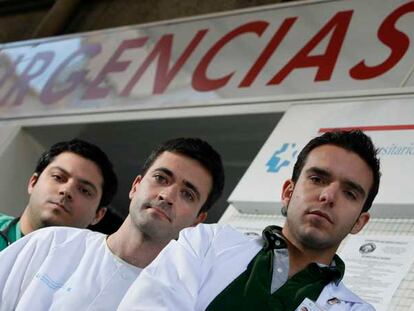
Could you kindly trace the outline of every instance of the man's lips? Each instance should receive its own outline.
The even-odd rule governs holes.
[[[49,201],[49,203],[55,206],[60,209],[64,210],[65,212],[70,213],[70,211],[69,207],[64,204],[61,204],[63,203],[53,201]]]
[[[149,208],[156,212],[158,214],[166,219],[170,222],[171,222],[171,220],[169,216],[162,208],[155,206],[147,206],[147,208]]]
[[[329,222],[333,224],[333,221],[330,216],[326,213],[322,211],[318,210],[314,210],[309,212],[308,213],[308,214],[313,215],[314,215],[324,218]]]

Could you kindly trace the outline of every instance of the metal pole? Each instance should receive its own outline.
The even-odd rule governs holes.
[[[53,6],[49,11],[38,27],[34,32],[31,38],[40,38],[58,35],[61,34],[64,28],[67,24],[70,18],[71,18],[78,7],[79,3],[83,0],[57,0]]]

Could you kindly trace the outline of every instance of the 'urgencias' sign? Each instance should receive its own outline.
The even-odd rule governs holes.
[[[354,90],[363,90],[414,86],[414,79],[411,75],[414,53],[412,42],[414,38],[414,1],[347,0],[306,3],[284,6],[276,6],[212,17],[178,21],[149,26],[137,26],[65,37],[0,46],[0,118],[107,110],[140,109],[193,105],[213,105],[221,100],[255,98]]]

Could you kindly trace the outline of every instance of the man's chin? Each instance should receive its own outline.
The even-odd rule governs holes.
[[[149,208],[148,211],[153,217],[157,219],[166,221],[170,223],[171,221],[169,217],[163,212],[158,209],[154,208]]]
[[[310,234],[302,235],[302,244],[308,248],[308,249],[321,250],[331,248],[335,243],[330,239],[329,239],[324,235],[312,233],[308,233]]]
[[[74,226],[66,220],[61,215],[57,215],[54,213],[51,214],[43,215],[42,220],[43,227],[60,226]]]

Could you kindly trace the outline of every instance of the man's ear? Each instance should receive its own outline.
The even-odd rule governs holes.
[[[140,184],[142,180],[142,176],[140,175],[138,175],[135,179],[130,190],[129,195],[129,199],[132,199]]]
[[[200,223],[204,222],[207,217],[208,212],[207,214],[207,212],[202,212],[197,216],[196,220],[193,225],[194,226],[198,225]]]
[[[28,188],[27,189],[29,196],[32,192],[34,187],[38,180],[39,176],[37,173],[33,173],[29,180],[28,184]]]
[[[107,211],[107,208],[106,207],[102,207],[97,210],[94,220],[91,223],[91,225],[95,225],[96,224],[104,217]]]
[[[293,194],[294,186],[294,182],[290,179],[285,181],[282,188],[282,192],[281,197],[282,205],[286,207],[288,206],[291,198]]]
[[[361,231],[370,219],[370,214],[367,212],[362,212],[359,216],[352,229],[350,233],[353,234],[355,234]]]

